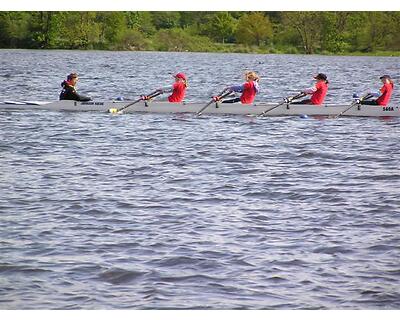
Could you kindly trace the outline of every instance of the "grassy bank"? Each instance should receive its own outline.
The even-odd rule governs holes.
[[[393,56],[400,56],[400,12],[238,12],[133,12],[129,11],[119,12],[7,12],[0,12],[0,48],[48,49],[111,50],[197,52],[251,53],[266,54],[308,54],[341,55]]]

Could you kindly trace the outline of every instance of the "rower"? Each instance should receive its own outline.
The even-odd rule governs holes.
[[[360,100],[359,103],[363,105],[375,105],[386,106],[389,102],[394,87],[394,83],[389,75],[384,75],[380,77],[380,79],[383,84],[378,93],[369,93],[367,94],[371,97],[379,97],[375,100]]]
[[[243,104],[250,104],[254,101],[256,94],[258,94],[260,90],[259,87],[259,81],[260,79],[256,72],[252,71],[249,71],[244,74],[244,77],[246,82],[241,85],[234,85],[226,88],[225,91],[238,92],[242,93],[240,97],[238,97],[231,99],[222,101],[222,103],[235,103],[240,102]],[[214,101],[219,101],[219,97],[214,97]]]
[[[91,99],[92,98],[88,97],[78,94],[76,90],[76,86],[77,82],[79,79],[77,74],[76,73],[72,73],[67,76],[67,80],[64,81],[60,84],[63,88],[60,94],[59,100],[66,100],[85,101],[90,101]]]
[[[153,93],[168,93],[172,92],[172,94],[168,97],[168,101],[172,103],[178,103],[182,102],[185,96],[186,88],[188,87],[188,83],[186,75],[181,72],[174,75],[175,81],[172,86],[158,89]],[[144,101],[145,100],[149,100],[147,96],[142,96]]]
[[[306,89],[300,92],[306,95],[311,95],[311,98],[302,100],[301,101],[291,102],[293,104],[305,104],[320,105],[323,103],[328,90],[328,84],[329,82],[326,75],[322,73],[318,73],[314,78],[316,81],[314,87]]]

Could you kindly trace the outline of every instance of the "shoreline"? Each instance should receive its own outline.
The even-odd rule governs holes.
[[[22,50],[45,51],[77,51],[88,52],[92,51],[117,52],[142,52],[179,53],[205,53],[228,54],[235,54],[266,55],[291,55],[314,56],[312,55],[321,56],[348,56],[361,57],[366,56],[375,57],[400,57],[400,51],[380,51],[364,53],[365,52],[349,52],[337,53],[323,52],[325,53],[318,52],[310,54],[307,54],[299,52],[286,52],[282,50],[270,50],[266,49],[250,50],[239,50],[241,49],[228,51],[226,50],[213,50],[199,51],[179,50],[175,51],[171,50],[167,51],[161,50],[140,50],[118,49],[103,49],[99,48],[87,49],[79,49],[57,48],[0,48],[0,51],[7,50]]]

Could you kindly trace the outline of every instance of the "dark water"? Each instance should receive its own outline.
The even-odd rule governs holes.
[[[212,116],[195,119],[188,115],[129,114],[117,116],[107,114],[0,110],[0,309],[235,309],[399,309],[400,302],[400,120],[371,118],[307,119],[292,117],[256,119],[238,116]],[[372,77],[357,86],[361,89],[381,73],[393,73],[399,58],[384,58],[154,53],[37,51],[0,51],[3,82],[2,99],[28,99],[56,99],[59,81],[73,68],[82,74],[81,89],[93,88],[93,96],[104,98],[125,95],[139,83],[145,91],[169,80],[166,73],[184,69],[191,77],[191,97],[197,101],[229,79],[239,80],[242,68],[256,68],[265,76],[266,98],[283,96],[287,87],[311,83],[307,76],[319,64],[330,70],[330,78],[342,81],[329,98],[347,102],[341,74],[352,74],[353,79],[364,79],[368,70]]]

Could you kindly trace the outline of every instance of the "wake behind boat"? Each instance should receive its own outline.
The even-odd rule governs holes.
[[[258,115],[270,109],[264,116],[294,116],[304,115],[327,116],[335,116],[341,113],[341,116],[354,116],[365,117],[400,116],[400,110],[398,105],[380,106],[376,106],[355,104],[349,110],[350,104],[340,104],[308,105],[284,103],[276,107],[277,103],[257,103],[249,105],[238,103],[227,104],[214,102],[202,113],[207,114],[250,115]],[[61,100],[52,102],[28,101],[8,101],[0,102],[0,109],[5,110],[34,110],[71,111],[109,112],[110,108],[118,111],[134,101],[89,101],[85,102],[68,100]],[[204,107],[205,103],[196,102],[184,103],[172,103],[165,101],[141,101],[124,109],[122,113],[133,113],[137,112],[150,113],[197,113]]]

